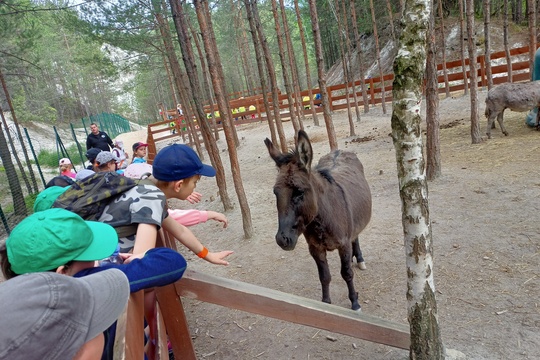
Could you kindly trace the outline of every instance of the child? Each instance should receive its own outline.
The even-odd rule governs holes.
[[[128,166],[128,162],[129,156],[127,152],[125,152],[124,148],[123,141],[117,139],[117,140],[114,141],[114,147],[111,152],[118,158],[118,169],[124,169]]]
[[[108,151],[101,151],[96,157],[94,163],[94,172],[112,172],[116,171],[117,167],[118,158],[112,153]]]
[[[95,160],[97,156],[102,150],[98,148],[90,148],[85,154],[85,155],[90,163],[91,164],[87,166],[86,169],[93,170]]]
[[[214,220],[222,223],[225,229],[228,225],[228,221],[224,214],[213,211],[202,211],[194,209],[185,210],[177,209],[168,209],[168,214],[176,221],[182,225],[187,226],[191,226],[211,220]],[[124,173],[124,176],[138,180],[147,176],[144,176],[152,173],[153,169],[152,165],[146,163],[142,164],[130,164]],[[186,200],[193,204],[200,202],[202,195],[197,192],[193,192]]]
[[[72,169],[72,165],[71,161],[67,158],[63,158],[59,160],[60,175],[63,176],[67,176],[73,179],[74,179],[76,175],[74,171]]]
[[[112,269],[80,279],[76,279],[49,272],[43,272],[24,275],[0,284],[0,303],[2,307],[0,314],[0,359],[6,359],[101,359],[104,342],[103,332],[109,328],[123,312],[129,297],[129,289],[127,277],[120,270]]]
[[[106,206],[99,220],[114,227],[127,226],[136,224],[133,234],[119,239],[122,252],[131,252],[138,254],[155,247],[157,236],[157,231],[162,227],[198,256],[213,264],[229,265],[224,259],[234,252],[231,251],[209,252],[199,241],[189,229],[175,221],[167,212],[167,199],[177,198],[185,201],[193,191],[201,176],[215,176],[215,170],[210,166],[202,164],[194,150],[184,144],[175,144],[163,148],[155,157],[152,168],[153,178],[139,184],[135,187],[125,192]]]
[[[147,155],[147,150],[148,144],[142,143],[143,142],[138,142],[132,145],[133,152],[133,159],[132,164],[139,163],[146,163],[146,159],[143,158]]]
[[[114,252],[118,243],[118,238],[115,231],[111,226],[99,222],[85,221],[77,215],[67,210],[55,208],[35,213],[22,221],[12,231],[6,242],[0,245],[1,267],[6,279],[10,279],[22,274],[47,271],[54,271],[68,276],[81,277],[112,268],[120,269],[128,278],[131,292],[167,285],[179,280],[187,267],[185,259],[177,252],[168,248],[155,248],[139,255],[121,254],[125,264],[106,264],[95,268],[95,262],[108,257]],[[106,348],[107,354],[106,358],[112,358],[112,347],[115,339],[108,339]]]

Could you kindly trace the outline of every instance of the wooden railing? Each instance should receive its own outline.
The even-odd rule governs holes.
[[[186,144],[185,136],[191,137],[189,130],[182,132],[185,127],[178,116],[176,109],[170,110],[161,109],[164,121],[148,125],[149,160],[150,164],[155,154],[157,142],[181,136]],[[237,109],[244,110],[233,114],[234,124],[239,125],[262,121],[266,121],[266,115],[264,111],[263,94],[230,100],[231,109]],[[369,105],[373,106],[382,103],[382,88],[384,85],[385,95],[385,102],[392,102],[392,83],[394,78],[394,74],[385,74],[383,78],[377,77],[365,79]],[[353,83],[328,86],[327,91],[331,112],[347,108],[347,101],[350,106],[354,106]],[[512,82],[526,81],[531,79],[528,56],[529,51],[528,47],[510,49],[512,68]],[[461,60],[446,62],[446,67],[448,83],[448,92],[453,93],[465,90],[464,73]],[[505,51],[500,51],[490,54],[492,74],[494,84],[509,82]],[[485,56],[480,54],[477,58],[478,87],[487,87],[486,67]],[[291,115],[289,110],[287,94],[280,94],[278,100],[280,113],[283,120],[290,119]],[[439,93],[445,93],[447,89],[443,72],[443,64],[437,64]],[[307,89],[300,93],[302,104],[302,111],[307,115],[311,114],[310,104],[309,100],[304,100],[309,93]],[[221,120],[217,111],[217,105],[205,105],[204,109],[207,114],[215,112],[218,128],[221,129]],[[359,107],[364,105],[360,79],[354,83]],[[313,101],[316,106],[316,112],[322,112],[321,101],[318,99]],[[176,122],[176,134],[171,134],[169,123]],[[468,69],[469,59],[465,59],[466,79],[471,77]],[[270,111],[273,111],[272,102],[272,93],[265,94],[270,103]],[[312,89],[312,97],[320,93],[320,89]],[[197,133],[200,137],[200,130],[196,129]],[[522,57],[527,57],[523,61]],[[503,64],[498,64],[502,60]]]
[[[156,289],[157,305],[157,340],[156,352],[151,357],[158,359],[168,359],[167,338],[170,342],[176,359],[197,360],[181,298],[187,297],[251,313],[300,324],[402,349],[409,349],[410,337],[408,325],[396,323],[348,309],[258,286],[215,276],[192,270],[187,270],[182,279],[173,284]],[[118,321],[115,343],[115,359],[140,360],[144,351],[143,336],[144,292],[140,291],[131,295],[126,312]],[[159,245],[177,249],[175,239],[160,229],[158,240]]]

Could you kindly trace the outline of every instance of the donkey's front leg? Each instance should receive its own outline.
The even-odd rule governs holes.
[[[322,288],[322,301],[326,303],[331,303],[329,288],[329,285],[331,280],[331,276],[327,262],[326,251],[317,248],[313,246],[309,245],[309,251],[316,263]]]
[[[339,249],[339,253],[341,261],[341,274],[343,278],[347,284],[349,294],[349,298],[351,302],[351,308],[354,310],[359,310],[360,306],[358,302],[358,293],[355,291],[353,279],[354,278],[354,274],[352,266],[352,246],[344,246]]]

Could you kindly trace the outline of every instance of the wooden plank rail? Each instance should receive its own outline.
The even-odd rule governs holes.
[[[301,297],[262,287],[191,270],[187,270],[182,279],[174,284],[179,295],[190,298],[248,312],[321,329],[403,349],[409,349],[410,341],[409,326],[405,324],[400,324],[349,309],[311,299]]]

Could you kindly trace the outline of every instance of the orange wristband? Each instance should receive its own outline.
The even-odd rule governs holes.
[[[208,254],[209,250],[205,247],[203,245],[203,249],[196,255],[200,258],[205,258]]]

